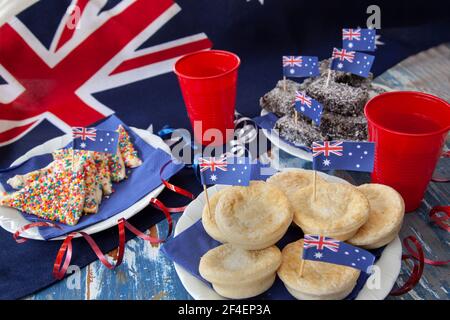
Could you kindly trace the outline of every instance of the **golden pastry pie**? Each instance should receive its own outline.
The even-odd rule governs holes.
[[[282,250],[282,262],[277,273],[289,292],[297,299],[304,300],[339,300],[344,298],[349,295],[355,286],[360,273],[360,271],[356,269],[344,266],[321,262],[304,260],[303,271],[301,274],[301,265],[303,250],[303,239],[289,244]]]
[[[271,184],[266,183],[262,181],[252,181],[248,187],[244,187],[234,186],[221,196],[216,206],[215,215],[217,225],[224,237],[228,242],[249,250],[256,250],[266,248],[274,244],[281,239],[292,221],[293,213],[289,201],[283,192]]]
[[[281,263],[281,252],[276,246],[272,246],[265,249],[250,251],[236,247],[230,244],[224,244],[208,251],[200,260],[199,269],[200,274],[203,278],[212,283],[214,290],[219,294],[227,298],[240,299],[256,296],[262,293],[271,287],[275,279],[277,270]]]
[[[267,179],[267,183],[272,184],[277,187],[284,192],[292,204],[294,202],[295,192],[301,189],[309,186],[313,184],[314,175],[314,171],[310,170],[298,169],[289,169],[278,173]],[[318,173],[316,175],[316,183],[320,183],[325,182],[323,178],[320,177]]]
[[[209,202],[210,206],[209,209],[205,200],[205,205],[203,209],[202,216],[202,223],[205,230],[212,238],[222,243],[227,242],[222,233],[218,228],[216,222],[215,216],[216,208],[218,202],[220,198],[229,188],[227,187],[220,190],[211,196],[209,198]]]
[[[369,249],[379,248],[391,242],[397,235],[401,227],[404,215],[405,207],[403,199],[399,193],[389,186],[378,184],[364,184],[357,188],[365,195],[369,202],[370,206],[370,211],[368,220],[348,242],[354,245]]]
[[[313,234],[318,234],[331,237],[340,240],[346,240],[352,237],[364,223],[368,220],[369,212],[369,203],[364,194],[355,187],[349,184],[335,183],[320,183],[316,185],[316,198],[313,197],[313,186],[306,187],[296,192],[293,198],[294,216],[294,222],[302,229],[304,233]]]

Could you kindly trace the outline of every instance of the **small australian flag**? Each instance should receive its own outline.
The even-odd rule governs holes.
[[[114,131],[106,130],[99,130],[95,128],[76,127],[72,128],[73,140],[73,148],[79,150],[86,150],[106,153],[115,154],[117,151],[119,136],[118,132]]]
[[[349,28],[345,29],[345,27],[342,31],[343,47],[348,50],[359,51],[375,51],[376,47],[376,33],[375,29],[366,29],[362,28],[352,29]]]
[[[353,51],[349,51],[345,49],[340,49],[334,48],[332,55],[332,62],[330,68],[334,70],[345,72],[349,72],[356,75],[367,78],[373,64],[375,57],[364,53]]]
[[[318,56],[282,56],[283,73],[284,77],[312,77],[317,76],[321,73],[319,71]]]
[[[303,114],[312,120],[313,120],[316,125],[320,125],[321,118],[323,111],[323,106],[316,100],[308,96],[303,92],[296,91],[295,100],[295,110]]]
[[[324,262],[351,267],[370,274],[370,267],[375,263],[375,256],[371,253],[365,250],[332,238],[319,235],[309,235],[307,233],[304,237],[304,243],[302,259],[307,260]]]
[[[314,170],[347,170],[354,171],[373,172],[375,147],[373,142],[338,141],[324,141],[322,142],[313,142],[312,148],[313,156],[313,166]]]
[[[252,173],[252,165],[247,157],[229,157],[223,156],[221,157],[207,157],[198,159],[198,165],[200,169],[201,184],[206,185],[218,184],[231,185],[248,186],[250,182]]]

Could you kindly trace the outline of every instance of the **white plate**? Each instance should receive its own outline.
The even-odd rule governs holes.
[[[386,247],[376,264],[380,271],[379,276],[380,284],[378,289],[369,289],[370,278],[358,295],[356,300],[382,300],[388,295],[395,283],[400,271],[402,250],[401,243],[398,237]],[[221,300],[226,298],[219,295],[208,285],[192,275],[178,264],[174,263],[176,271],[184,287],[193,298],[197,300]],[[202,211],[205,204],[205,198],[203,192],[198,197],[189,204],[184,213],[180,218],[176,226],[174,235],[176,236],[201,219]],[[349,183],[346,181],[337,177],[318,172],[320,176],[330,182],[341,183]],[[216,185],[208,189],[209,197],[226,186],[221,185]],[[291,168],[283,170],[304,170]]]
[[[116,225],[118,220],[122,218],[128,219],[143,209],[148,205],[150,199],[159,195],[165,187],[161,184],[160,186],[125,210],[105,220],[80,230],[89,234],[93,234],[107,229]],[[20,164],[34,156],[50,153],[55,150],[62,148],[68,144],[72,139],[71,135],[66,135],[52,139],[32,149],[15,161],[11,166]],[[22,227],[30,223],[29,221],[25,219],[19,211],[15,209],[4,207],[0,207],[0,226],[9,232],[14,233]],[[156,148],[159,148],[170,154],[170,149],[161,138],[145,130],[135,128],[131,128],[136,134],[146,142]],[[21,233],[21,237],[37,240],[45,240],[39,233],[37,228],[31,228]],[[61,240],[66,237],[62,236],[50,240]],[[0,191],[4,191],[3,187],[0,183]]]
[[[262,129],[263,133],[271,142],[273,144],[280,149],[294,156],[308,161],[312,161],[312,153],[308,152],[286,142],[279,137],[278,133],[273,130]],[[392,89],[386,86],[376,83],[371,84],[375,87],[386,90],[388,92],[393,91]],[[270,112],[262,108],[260,116],[264,116]],[[370,93],[370,98],[374,97],[376,94],[373,92]]]

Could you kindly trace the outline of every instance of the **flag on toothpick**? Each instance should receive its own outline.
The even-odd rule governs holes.
[[[365,250],[332,238],[319,235],[310,235],[306,234],[304,237],[304,243],[302,259],[307,260],[324,262],[351,267],[369,273],[370,269],[369,268],[375,263],[375,256],[371,253]]]
[[[319,71],[318,56],[282,56],[283,72],[284,77],[310,77],[317,76],[321,73]]]
[[[347,28],[346,30],[345,27],[342,31],[343,47],[344,49],[356,51],[375,51],[376,47],[376,30],[374,29],[361,28],[353,29]]]
[[[373,172],[375,147],[373,142],[336,141],[324,141],[322,142],[313,142],[312,148],[313,156],[313,166],[314,170],[334,170],[332,169],[368,172]]]
[[[251,178],[252,170],[252,166],[248,158],[244,157],[227,157],[224,156],[220,157],[207,157],[198,159],[198,163],[200,170],[201,184],[206,185],[218,184],[233,185],[248,186]]]
[[[295,110],[303,114],[315,122],[316,125],[320,125],[321,118],[323,111],[323,106],[316,100],[306,95],[306,93],[296,91],[295,100]]]
[[[367,54],[353,51],[348,51],[345,49],[340,49],[334,48],[332,55],[332,62],[330,68],[334,70],[345,72],[349,72],[362,77],[368,77],[370,71],[375,57]]]
[[[117,150],[119,136],[118,132],[114,131],[104,130],[99,130],[94,128],[76,127],[72,127],[73,143],[73,148],[80,150],[86,150],[106,153],[115,154]]]

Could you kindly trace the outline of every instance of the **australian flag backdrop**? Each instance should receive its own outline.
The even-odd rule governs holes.
[[[63,134],[71,134],[71,127],[88,127],[113,113],[130,126],[146,129],[151,126],[155,132],[167,125],[191,129],[176,77],[172,71],[174,62],[181,56],[188,53],[212,48],[233,51],[242,59],[239,74],[236,109],[243,115],[253,117],[260,113],[259,98],[274,87],[281,77],[280,58],[285,54],[317,56],[319,60],[329,58],[333,47],[342,47],[342,29],[351,26],[366,27],[367,9],[374,1],[358,0],[341,1],[266,0],[40,0],[0,25],[0,168],[5,168],[30,149]],[[371,70],[376,76],[411,55],[450,40],[449,2],[437,0],[421,1],[407,0],[391,1],[376,1],[381,11],[381,30],[377,30],[384,45],[377,45],[376,62]],[[0,298],[18,298],[47,286],[54,281],[50,270],[60,243],[41,243],[33,240],[19,247],[8,232],[0,229]],[[96,258],[83,241],[74,240],[74,264],[82,267]],[[132,221],[143,231],[155,223],[152,217],[163,217],[148,206],[143,213],[135,216]],[[202,188],[188,169],[173,178],[177,184],[197,193]],[[116,231],[112,229],[95,236],[104,253],[112,250],[117,243]],[[179,196],[164,192],[159,197],[169,205],[185,205]],[[3,7],[0,7],[0,20],[4,17]]]
[[[40,0],[0,26],[0,155],[0,167],[8,166],[16,159],[30,149],[56,136],[69,133],[71,127],[86,127],[114,113],[129,125],[145,129],[152,125],[154,130],[159,130],[163,125],[190,128],[178,84],[172,68],[177,58],[187,53],[214,48],[232,51],[239,55],[242,62],[239,72],[237,110],[247,116],[253,117],[259,113],[258,99],[273,87],[280,78],[280,57],[287,53],[328,58],[332,48],[342,46],[342,29],[351,26],[365,27],[368,17],[367,8],[372,2],[354,0],[340,6],[339,2],[295,0],[282,1],[268,0],[238,0],[234,1],[182,0]],[[378,2],[382,13],[382,29],[377,31],[385,45],[377,47],[377,62],[372,70],[376,75],[412,54],[449,40],[446,4],[439,0],[421,1],[386,1]],[[73,4],[77,10],[67,10]],[[306,13],[299,19],[299,12]],[[325,12],[333,13],[324,17]]]

